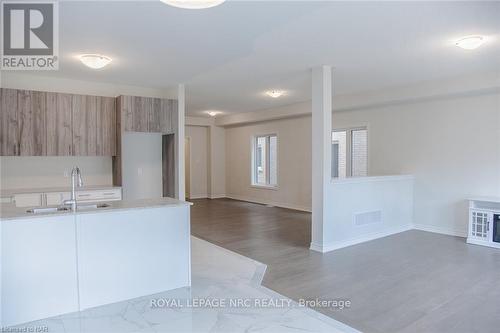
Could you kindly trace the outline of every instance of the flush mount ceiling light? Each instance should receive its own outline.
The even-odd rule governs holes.
[[[206,111],[206,112],[209,116],[214,117],[221,113],[220,111]]]
[[[219,5],[226,1],[224,0],[160,0],[163,2],[171,6],[187,9],[202,9],[214,7]]]
[[[265,92],[266,95],[273,98],[278,98],[284,95],[285,95],[285,91],[281,90],[270,90]]]
[[[92,68],[93,69],[99,69],[104,67],[108,65],[112,60],[112,59],[106,56],[97,54],[84,54],[79,57],[81,62],[88,67]]]
[[[455,46],[462,48],[462,49],[471,50],[475,49],[479,47],[485,42],[485,38],[483,36],[475,35],[473,36],[467,36],[462,38],[455,42]]]

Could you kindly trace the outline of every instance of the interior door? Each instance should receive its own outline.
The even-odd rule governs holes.
[[[169,134],[165,135],[162,135],[162,167],[163,189],[163,197],[170,197],[175,198],[175,134]]]

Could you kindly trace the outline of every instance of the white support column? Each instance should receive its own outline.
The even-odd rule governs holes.
[[[310,248],[315,251],[324,252],[325,246],[325,237],[328,229],[327,225],[332,222],[330,207],[333,199],[331,192],[331,162],[332,104],[332,67],[323,65],[312,69],[312,179],[312,239]]]
[[[225,188],[225,169],[226,171],[225,162],[225,128],[216,126],[212,123],[209,127],[209,136],[210,146],[209,159],[210,163],[209,174],[210,183],[209,190],[209,197],[212,199],[225,197],[226,193]]]
[[[175,169],[176,175],[175,189],[176,197],[180,200],[185,200],[185,86],[182,84],[178,84],[178,109],[176,141],[176,171]]]

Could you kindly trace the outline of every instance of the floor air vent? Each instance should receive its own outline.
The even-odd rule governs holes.
[[[358,226],[377,223],[381,223],[382,221],[382,212],[379,210],[375,211],[374,211],[359,213],[354,215],[354,224]]]

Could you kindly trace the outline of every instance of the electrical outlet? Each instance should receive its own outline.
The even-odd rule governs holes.
[[[64,177],[67,178],[69,177],[70,173],[71,172],[67,169],[65,169],[64,172]]]

